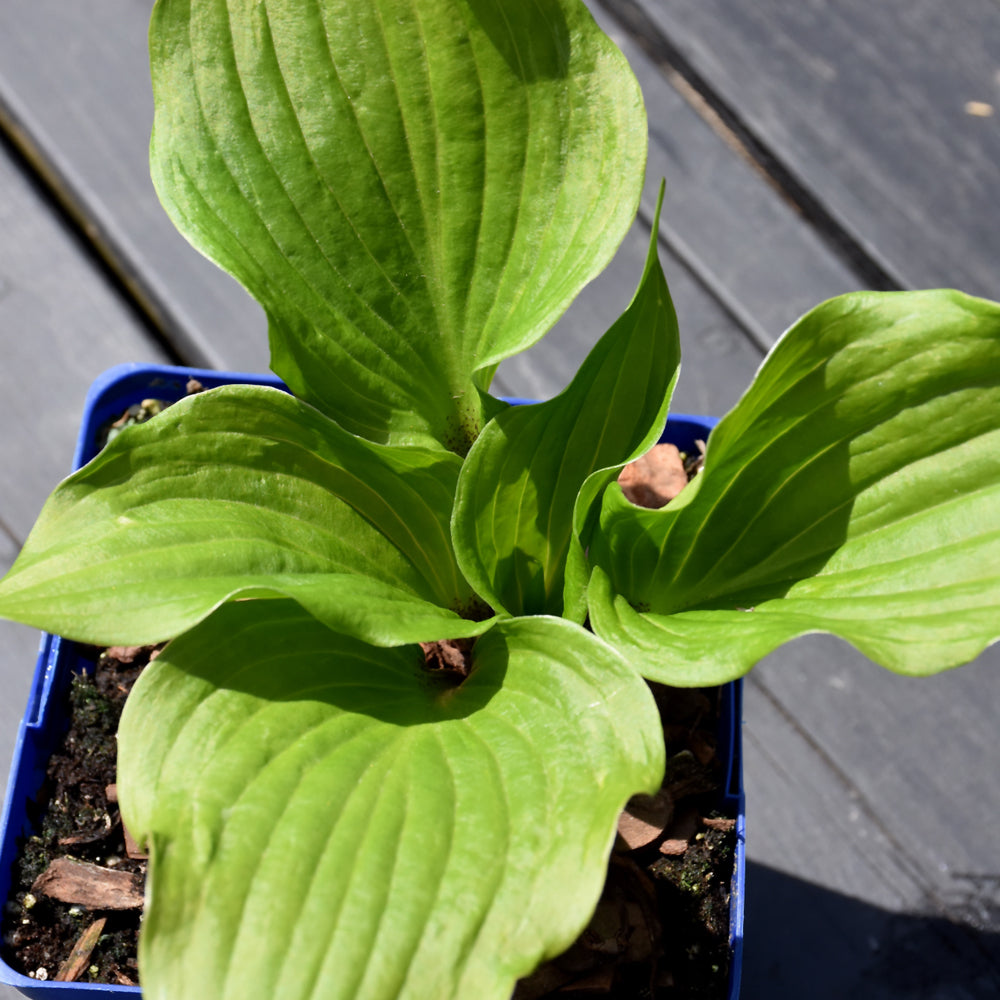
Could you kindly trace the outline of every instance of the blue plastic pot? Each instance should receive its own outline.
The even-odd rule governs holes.
[[[12,867],[20,848],[20,840],[32,834],[31,804],[43,783],[47,762],[68,726],[63,709],[72,674],[91,666],[72,643],[44,633],[42,639],[27,709],[18,733],[0,825],[0,901],[6,901],[11,889]],[[72,468],[79,468],[97,453],[100,429],[121,415],[126,408],[147,398],[175,401],[185,396],[188,379],[196,378],[206,389],[235,382],[284,387],[275,377],[174,367],[130,364],[112,368],[96,380],[87,397],[84,417]],[[745,866],[745,824],[741,737],[742,684],[738,681],[725,687],[719,737],[719,753],[727,768],[721,810],[737,819],[736,861],[731,894],[730,942],[732,951],[728,1000],[738,1000],[742,957]],[[74,982],[39,981],[19,973],[0,960],[0,982],[13,987],[27,997],[47,1000],[67,990],[75,997],[141,995],[139,987]],[[706,438],[715,419],[680,415],[669,419],[663,439],[689,452],[698,438]]]

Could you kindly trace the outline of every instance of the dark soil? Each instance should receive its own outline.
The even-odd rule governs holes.
[[[668,764],[659,795],[630,803],[619,824],[619,835],[603,894],[591,923],[572,948],[520,983],[513,1000],[569,1000],[586,997],[607,997],[627,1000],[722,1000],[728,993],[730,890],[735,862],[736,822],[715,812],[725,778],[716,754],[715,738],[720,712],[719,689],[684,690],[651,684],[662,719]],[[618,480],[628,500],[642,507],[664,507],[703,468],[704,444],[698,441],[694,452],[686,455],[670,444],[660,444],[622,470]]]
[[[116,776],[116,730],[126,696],[152,651],[150,647],[142,651],[120,650],[129,663],[104,654],[98,658],[93,675],[74,675],[70,691],[70,729],[49,762],[46,781],[35,803],[39,832],[28,839],[15,865],[12,894],[4,908],[0,954],[14,968],[33,978],[54,980],[76,942],[99,916],[107,920],[78,980],[137,985],[136,943],[140,919],[139,911],[90,910],[84,906],[58,902],[32,889],[37,879],[55,859],[69,857],[112,869],[145,875],[145,862],[128,857],[119,811],[113,799]]]

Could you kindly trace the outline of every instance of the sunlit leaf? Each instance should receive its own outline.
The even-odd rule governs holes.
[[[174,637],[231,596],[292,596],[327,623],[375,642],[405,642],[475,634],[485,626],[458,617],[485,615],[456,566],[450,540],[450,512],[461,460],[446,451],[376,445],[350,435],[313,408],[274,388],[230,386],[189,397],[150,421],[122,432],[94,461],[64,482],[48,501],[17,562],[0,585],[0,613],[85,642],[142,644]]]
[[[481,422],[479,394],[499,360],[535,342],[609,260],[633,219],[643,180],[647,131],[639,88],[625,61],[578,0],[380,0],[355,4],[337,0],[159,0],[150,33],[156,111],[151,164],[158,193],[176,225],[194,244],[240,280],[262,304],[269,316],[273,368],[300,397],[314,403],[344,426],[375,441],[438,442],[464,452]]]
[[[127,703],[120,733],[119,780],[129,830],[152,843],[152,880],[140,948],[140,968],[146,1000],[236,1000],[252,996],[288,1000],[507,999],[517,978],[569,945],[585,924],[600,892],[619,809],[632,792],[655,789],[663,770],[662,732],[650,693],[639,677],[596,637],[558,618],[525,619],[497,625],[475,644],[471,673],[459,687],[443,685],[425,672],[420,648],[377,649],[334,634],[287,601],[229,605],[167,648],[141,677]]]
[[[591,623],[609,641],[636,643],[647,675],[675,683],[717,682],[740,674],[779,643],[809,631],[833,632],[891,669],[920,675],[968,661],[1000,634],[1000,305],[948,291],[916,293],[854,294],[830,301],[808,314],[782,338],[747,394],[711,434],[703,474],[662,511],[636,511],[614,486],[606,494],[600,534],[590,548],[597,569],[590,590]]]
[[[453,523],[456,554],[466,577],[492,606],[512,614],[564,613],[564,576],[575,527],[578,538],[600,489],[613,479],[622,466],[652,445],[661,434],[680,358],[677,321],[657,255],[658,209],[644,271],[632,304],[592,350],[567,388],[550,402],[508,408],[488,424],[470,452],[460,476]]]

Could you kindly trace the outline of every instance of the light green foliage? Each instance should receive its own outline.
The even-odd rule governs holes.
[[[633,302],[591,352],[566,390],[550,402],[508,408],[487,425],[462,466],[452,525],[459,562],[474,587],[494,608],[513,614],[563,613],[564,576],[571,544],[579,550],[579,531],[599,492],[623,466],[655,443],[663,426],[679,362],[679,345],[675,314],[656,253],[657,212],[645,271]]]
[[[613,642],[636,647],[645,675],[679,683],[720,682],[743,674],[776,646],[806,632],[827,631],[842,636],[875,660],[901,673],[926,674],[970,660],[1000,634],[1000,306],[953,292],[857,294],[826,302],[805,316],[777,344],[746,395],[712,433],[703,476],[663,511],[636,511],[615,488],[607,491],[591,555],[597,570],[589,593],[594,630]]]
[[[1000,306],[948,292],[846,296],[820,306],[785,334],[743,399],[712,435],[704,472],[664,511],[640,511],[625,500],[613,477],[659,437],[679,365],[677,323],[653,243],[634,299],[556,400],[512,409],[487,393],[496,363],[536,341],[612,254],[633,216],[643,180],[645,121],[636,80],[577,0],[158,0],[150,32],[156,108],[151,168],[162,200],[181,231],[257,296],[269,316],[273,366],[297,394],[234,386],[193,397],[123,434],[55,491],[0,591],[0,614],[88,642],[133,644],[175,638],[138,682],[123,718],[119,769],[123,814],[153,851],[141,955],[144,995],[157,1000],[391,998],[505,1000],[517,978],[573,941],[596,903],[619,809],[633,792],[654,790],[663,772],[662,732],[643,676],[685,686],[736,678],[777,645],[806,631],[834,631],[891,669],[925,674],[972,658],[1000,632]],[[419,642],[466,640],[470,671],[449,680],[426,669]]]
[[[439,638],[442,627],[454,637],[476,634],[483,627],[455,613],[475,610],[478,600],[458,570],[452,550],[449,521],[461,459],[442,450],[372,444],[349,433],[315,409],[276,389],[235,385],[189,397],[164,412],[159,420],[122,433],[85,469],[69,478],[47,503],[18,562],[4,607],[18,618],[85,641],[123,644],[157,642],[181,633],[227,599],[268,594],[292,596],[319,619],[372,641],[388,644]]]
[[[477,643],[471,676],[458,688],[436,685],[423,670],[419,647],[377,649],[324,628],[290,601],[230,604],[170,646],[139,679],[122,718],[120,775],[130,822],[153,836],[155,891],[141,946],[145,997],[156,998],[210,996],[225,1000],[247,997],[406,998],[501,996],[542,957],[570,946],[603,881],[610,832],[621,806],[621,785],[654,791],[663,772],[663,751],[654,701],[640,677],[595,636],[561,619],[521,618],[494,627]]]

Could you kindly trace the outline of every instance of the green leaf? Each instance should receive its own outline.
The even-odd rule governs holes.
[[[717,683],[743,673],[777,645],[804,632],[831,631],[892,670],[921,675],[968,661],[1000,636],[1000,347],[1000,305],[949,291],[847,295],[819,306],[785,334],[738,405],[711,434],[703,472],[667,509],[646,512],[632,508],[615,487],[609,490],[590,554],[596,566],[589,593],[592,625],[608,641],[636,643],[645,675],[676,684]]]
[[[375,649],[324,628],[290,602],[268,602],[257,609],[233,603],[169,646],[140,678],[127,704],[120,731],[119,787],[128,829],[152,845],[148,903],[140,945],[140,968],[146,1000],[265,997],[277,1000],[508,998],[515,980],[569,945],[585,924],[601,890],[619,809],[633,792],[655,789],[663,771],[662,735],[655,706],[645,684],[614,652],[591,634],[560,619],[525,619],[498,624],[474,646],[472,672],[459,687],[440,686],[423,668],[420,647]]]
[[[485,601],[511,614],[564,613],[564,576],[571,543],[577,545],[597,496],[625,464],[652,446],[662,431],[679,363],[679,343],[675,313],[657,255],[658,205],[645,267],[638,289],[629,307],[594,347],[566,390],[549,402],[508,408],[492,420],[473,446],[460,473],[452,526],[456,554],[463,572]]]
[[[626,61],[577,0],[384,0],[350,4],[341,0],[159,0],[151,25],[151,58],[156,106],[151,158],[154,183],[170,216],[191,242],[241,281],[263,306],[269,318],[273,368],[295,392],[356,433],[378,441],[440,443],[464,453],[481,424],[480,397],[497,362],[535,342],[610,259],[635,214],[643,180],[647,132],[640,91]]]
[[[145,424],[126,430],[87,466],[65,481],[49,499],[13,568],[0,585],[0,614],[80,640],[107,644],[156,642],[182,632],[232,596],[292,596],[325,622],[377,643],[409,642],[477,634],[487,625],[461,619],[461,612],[483,618],[482,610],[457,567],[450,543],[450,512],[461,460],[446,451],[376,445],[352,436],[313,408],[278,390],[251,386],[230,386],[187,398]]]

